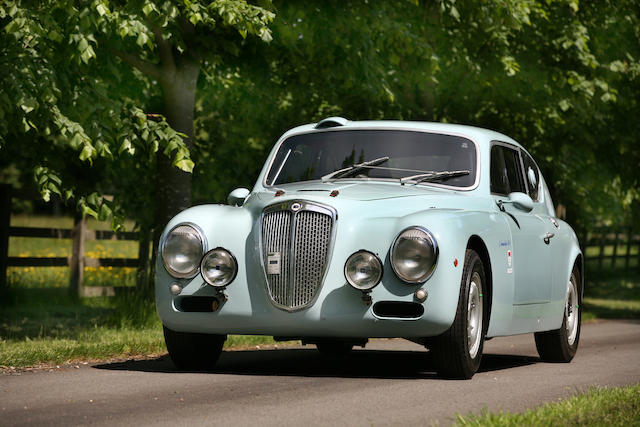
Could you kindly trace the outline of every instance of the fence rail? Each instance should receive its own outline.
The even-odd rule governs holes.
[[[632,267],[640,268],[640,234],[636,232],[630,227],[597,227],[589,231],[584,231],[579,234],[579,238],[585,258],[586,263],[592,266],[597,265],[598,268],[608,267],[613,268],[623,268],[628,269]]]
[[[140,237],[138,232],[115,232],[108,230],[87,230],[85,218],[76,218],[74,228],[18,227],[10,226],[11,196],[11,187],[4,185],[0,185],[0,203],[4,208],[0,212],[0,288],[6,284],[6,273],[8,267],[70,267],[70,291],[82,296],[115,295],[115,290],[113,286],[83,286],[84,267],[134,267],[141,271],[146,271],[149,260],[149,252],[148,244],[143,243],[139,244],[138,258],[94,258],[84,256],[86,240],[106,240],[139,241]],[[19,257],[9,256],[9,237],[67,239],[72,239],[72,254],[67,257]]]
[[[33,227],[10,227],[10,212],[11,202],[10,187],[0,184],[0,205],[9,207],[0,211],[0,289],[6,282],[6,267],[70,267],[70,290],[83,296],[104,295],[111,295],[115,293],[114,287],[82,287],[84,267],[136,267],[141,271],[146,271],[150,255],[148,242],[140,244],[138,258],[92,258],[84,256],[84,244],[86,240],[139,240],[139,232],[119,232],[95,230],[87,230],[85,220],[77,219],[73,229]],[[634,268],[640,269],[640,233],[628,227],[596,227],[591,230],[578,233],[587,266],[602,268],[604,267],[629,269]],[[68,257],[8,257],[9,237],[42,238],[73,239],[72,254]]]

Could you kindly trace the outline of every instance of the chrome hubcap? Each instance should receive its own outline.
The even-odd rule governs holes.
[[[482,317],[483,309],[481,293],[482,285],[480,277],[478,273],[474,273],[472,276],[469,288],[467,316],[467,327],[468,347],[471,358],[475,358],[478,352],[480,346],[482,326]]]
[[[575,282],[575,278],[572,274],[568,287],[565,311],[565,320],[568,344],[573,345],[577,337],[578,323],[578,299],[577,286]]]

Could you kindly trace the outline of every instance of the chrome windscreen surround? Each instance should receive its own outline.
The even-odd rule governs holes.
[[[295,311],[310,306],[316,299],[322,286],[332,251],[337,217],[337,211],[332,207],[314,202],[299,200],[290,200],[265,207],[262,213],[260,223],[260,257],[271,302],[278,308],[289,311]]]

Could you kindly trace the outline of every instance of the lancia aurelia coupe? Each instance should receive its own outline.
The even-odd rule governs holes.
[[[156,302],[170,356],[178,368],[193,370],[211,369],[220,355],[227,334],[269,335],[278,340],[300,340],[327,355],[343,355],[374,337],[401,337],[425,346],[432,355],[434,367],[442,377],[471,378],[480,366],[485,338],[534,332],[537,351],[544,361],[568,362],[574,357],[579,343],[583,281],[583,257],[573,228],[556,217],[547,185],[533,158],[519,143],[501,133],[463,125],[393,121],[352,121],[335,117],[289,130],[276,142],[252,191],[237,188],[228,196],[229,205],[201,205],[185,210],[171,220],[162,234],[156,271]]]

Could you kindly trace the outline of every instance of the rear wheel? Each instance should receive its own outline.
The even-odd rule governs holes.
[[[580,274],[575,266],[568,285],[563,320],[560,329],[544,332],[535,333],[536,348],[541,359],[545,361],[566,363],[571,361],[576,354],[580,335],[581,319],[580,282]]]
[[[485,331],[485,305],[483,301],[483,293],[486,285],[484,268],[481,258],[473,249],[466,249],[464,268],[460,288],[459,300],[455,319],[450,329],[441,335],[427,340],[428,345],[438,372],[441,376],[451,378],[468,379],[472,377],[478,369],[481,361]]]
[[[166,346],[170,357],[176,367],[182,370],[194,370],[199,371],[212,369],[220,356],[224,343],[226,339],[226,335],[216,335],[212,334],[180,332],[174,331],[163,325]]]

